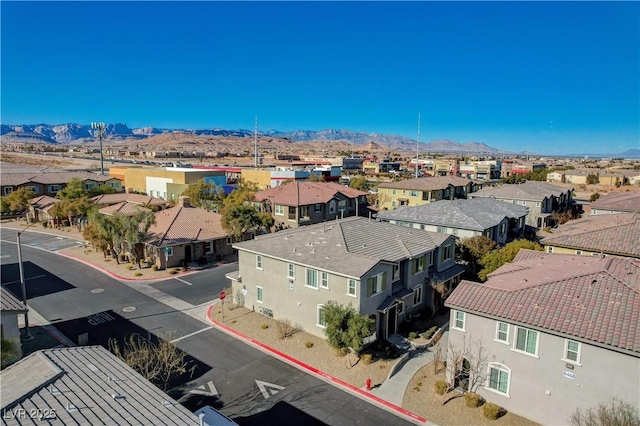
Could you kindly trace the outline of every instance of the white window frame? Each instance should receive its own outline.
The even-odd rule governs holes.
[[[325,289],[329,289],[329,275],[327,272],[321,271],[320,276],[321,274],[320,281],[320,287]]]
[[[357,297],[357,283],[355,279],[348,279],[347,282],[347,295],[353,297]]]
[[[433,264],[433,251],[432,251],[428,253],[427,252],[428,262],[428,266],[432,266]]]
[[[553,246],[548,246],[547,248],[547,252],[549,253],[553,253]]]
[[[453,321],[452,328],[463,332],[466,332],[465,325],[466,327],[466,312],[457,310],[453,310]],[[458,321],[462,322],[461,326],[458,325]],[[459,318],[458,314],[461,314],[461,318]]]
[[[581,366],[581,355],[582,343],[575,340],[569,339],[565,339],[564,350],[562,360],[568,363],[576,365]],[[577,359],[575,360],[568,359],[569,345],[570,342],[577,343],[578,347],[577,351],[570,351],[576,353]]]
[[[263,287],[259,286],[256,286],[256,302],[261,304],[265,301],[263,301],[264,291]]]
[[[442,249],[442,260],[443,262],[448,260],[452,258],[453,254],[453,252],[452,245],[450,244],[445,246]]]
[[[581,250],[576,250],[575,253],[577,255],[582,255],[583,253],[583,251]]]
[[[409,196],[414,197],[418,197],[418,191],[416,190],[410,190],[410,192]]]
[[[484,389],[507,397],[510,397],[509,393],[510,389],[511,369],[504,365],[499,363],[490,362],[487,367],[487,377]],[[500,373],[505,373],[507,377],[506,382],[506,393],[499,390],[500,377]],[[491,370],[493,369],[498,371],[498,381],[495,388],[490,387],[491,385]]]
[[[423,294],[422,287],[421,283],[414,288],[413,293],[413,307],[418,306],[422,304],[423,302]]]
[[[263,270],[263,263],[262,256],[260,255],[256,255],[256,269]]]
[[[513,341],[513,345],[512,350],[532,357],[539,358],[538,353],[540,338],[540,333],[536,330],[528,329],[530,328],[516,326],[515,329]],[[527,343],[529,338],[529,333],[536,333],[536,342],[535,353],[531,353],[526,350]],[[519,330],[523,330],[527,333],[525,341],[525,350],[517,348],[518,338],[518,334]]]
[[[507,229],[507,225],[506,223],[502,223],[500,226],[500,235],[504,235]]]
[[[165,251],[167,257],[172,257],[173,255],[173,247],[166,247],[163,249],[168,251]]]
[[[305,275],[305,286],[317,290],[319,289],[318,270],[311,268],[306,268]],[[309,281],[309,276],[310,270],[315,279],[315,287],[312,282],[310,285]]]
[[[394,264],[392,267],[392,283],[397,281],[400,280],[400,264],[398,263],[399,264]]]
[[[282,216],[284,216],[284,207],[285,206],[276,204],[274,210],[275,215]]]
[[[323,304],[319,304],[318,306],[317,304],[316,321],[316,326],[317,326],[324,329],[326,328],[326,318],[325,320],[325,324],[322,324],[320,320],[320,312],[323,311],[324,313],[325,309],[325,305]]]
[[[509,345],[510,328],[510,324],[505,322],[499,321],[497,321],[496,326],[496,332],[495,336],[494,341],[505,344]],[[500,325],[506,325],[506,331],[501,331],[500,329]],[[500,333],[506,333],[506,338],[504,339],[500,339]]]
[[[295,265],[292,263],[288,263],[287,272],[287,278],[291,279],[295,279]]]

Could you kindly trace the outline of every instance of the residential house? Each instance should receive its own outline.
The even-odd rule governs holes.
[[[222,218],[221,214],[200,208],[191,207],[189,197],[181,196],[177,206],[162,210],[155,213],[156,223],[149,228],[148,237],[145,241],[146,246],[145,250],[148,257],[159,269],[186,265],[196,261],[219,259],[233,253],[232,244],[232,237],[222,228]]]
[[[640,212],[640,191],[634,191],[630,192],[610,192],[600,196],[598,199],[590,203],[592,216],[593,215],[611,214],[625,212]]]
[[[482,185],[468,179],[454,176],[440,176],[436,177],[430,177],[416,178],[395,182],[387,182],[378,184],[378,192],[379,206],[380,210],[392,210],[401,206],[412,206],[425,204],[444,199],[465,198],[471,193],[480,189]]]
[[[95,205],[102,207],[125,203],[145,206],[154,210],[160,210],[167,207],[168,203],[164,199],[142,194],[128,193],[115,193],[113,194],[104,194],[96,196],[91,199]]]
[[[439,294],[431,285],[441,283],[451,290],[459,280],[464,269],[454,263],[455,241],[453,236],[399,226],[364,218],[355,217],[259,236],[253,240],[234,244],[234,248],[238,250],[239,270],[226,275],[231,280],[234,294],[243,294],[235,300],[248,308],[277,319],[287,319],[311,334],[325,338],[324,306],[329,301],[352,306],[362,315],[368,316],[375,321],[375,337],[385,339],[397,331],[398,324],[408,319],[411,313],[425,309],[436,310],[442,302]]]
[[[29,223],[54,220],[55,219],[49,212],[55,203],[56,204],[60,199],[56,198],[46,195],[35,197],[28,201],[29,205],[28,210],[26,214],[26,218]]]
[[[636,258],[640,260],[640,213],[621,213],[608,215],[586,215],[579,219],[570,221],[554,229],[552,234],[540,240],[547,252],[569,254],[588,255],[606,255]]]
[[[499,179],[502,172],[502,160],[496,159],[492,160],[482,160],[468,161],[459,165],[459,176],[470,179],[487,180]]]
[[[64,188],[72,179],[77,178],[82,179],[85,189],[89,190],[102,185],[110,185],[118,191],[122,190],[121,180],[115,178],[84,171],[75,171],[73,172],[47,172],[25,173],[2,173],[0,176],[1,195],[7,195],[16,190],[24,187],[32,189],[37,196],[43,195],[56,196],[58,192]]]
[[[257,192],[255,196],[256,207],[262,211],[271,213],[275,220],[276,228],[288,228],[302,226],[350,216],[367,216],[368,210],[367,193],[332,182],[293,182],[288,184]]]
[[[257,168],[243,168],[241,174],[242,179],[246,181],[255,183],[259,189],[264,189],[273,188],[281,185],[286,182],[299,182],[306,181],[313,174],[324,179],[326,181],[339,181],[341,174],[341,166],[326,164],[317,164],[321,162],[304,162],[290,163],[274,167]]]
[[[472,199],[442,200],[423,205],[402,207],[392,211],[381,211],[376,215],[378,219],[405,226],[450,234],[460,238],[468,238],[483,235],[502,245],[513,239],[523,235],[525,227],[525,219],[529,211],[528,207],[488,198],[474,198]]]
[[[3,385],[0,389],[3,425],[12,426],[42,424],[64,424],[87,425],[107,424],[114,425],[201,425],[198,417],[101,346],[82,346],[41,350],[30,355],[0,372],[0,379]]]
[[[640,391],[637,380],[640,375],[640,261],[632,259],[551,254],[537,251],[521,250],[512,263],[503,266],[491,274],[485,283],[462,281],[447,299],[445,305],[451,309],[449,345],[460,349],[465,341],[476,347],[480,344],[487,360],[477,372],[471,373],[469,383],[481,382],[475,391],[488,401],[495,403],[513,413],[542,424],[568,424],[572,413],[577,409],[585,410],[616,397],[638,406]],[[467,359],[473,364],[479,358],[473,350]]]
[[[3,367],[21,358],[22,354],[21,337],[19,328],[18,315],[23,315],[27,313],[27,307],[7,289],[0,287],[0,335],[3,342],[8,341],[11,346],[11,352],[6,359],[3,356],[2,363]]]
[[[547,178],[546,181],[550,183],[564,183],[565,179],[565,173],[561,171],[555,171],[547,174]]]
[[[529,211],[526,224],[533,227],[540,228],[551,226],[554,222],[552,215],[554,212],[559,213],[566,212],[572,204],[572,189],[561,187],[544,182],[532,181],[528,181],[521,184],[505,184],[495,187],[485,188],[469,195],[472,198],[480,197],[493,198],[510,203],[517,204],[529,207]]]

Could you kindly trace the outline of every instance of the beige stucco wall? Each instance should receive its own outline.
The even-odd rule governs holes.
[[[244,181],[256,183],[261,190],[266,189],[271,187],[271,171],[267,170],[253,169],[242,169],[241,173],[241,177]]]

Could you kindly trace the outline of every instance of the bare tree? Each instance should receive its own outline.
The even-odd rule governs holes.
[[[487,371],[488,357],[486,349],[480,340],[472,341],[465,335],[460,343],[455,343],[449,340],[447,351],[447,362],[445,368],[445,375],[447,383],[447,387],[443,396],[443,406],[447,401],[447,393],[453,390],[458,386],[461,388],[463,396],[465,392],[474,392],[482,384],[486,382],[487,376]]]
[[[572,415],[569,421],[572,426],[631,426],[640,424],[640,411],[638,407],[628,402],[614,397],[608,401],[600,403],[596,407],[592,407],[584,411],[577,409]]]
[[[298,331],[298,328],[294,326],[291,320],[287,318],[283,318],[276,321],[276,328],[280,339],[284,339],[292,336]]]

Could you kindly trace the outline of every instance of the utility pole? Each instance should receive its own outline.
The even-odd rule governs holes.
[[[35,222],[20,231],[17,232],[17,248],[19,271],[20,281],[21,285],[22,297],[23,304],[25,305],[26,310],[24,315],[25,325],[25,340],[29,340],[33,338],[30,333],[29,327],[28,312],[27,298],[26,287],[22,257],[21,248],[21,234],[27,229],[35,223]]]
[[[106,135],[105,128],[105,122],[91,122],[91,128],[96,130],[94,132],[94,137],[99,138],[100,148],[100,171],[101,175],[104,175],[103,147],[103,139]]]
[[[418,115],[418,128],[417,135],[416,154],[416,163],[415,178],[418,178],[419,162],[418,158],[419,154],[420,133],[420,112]]]

